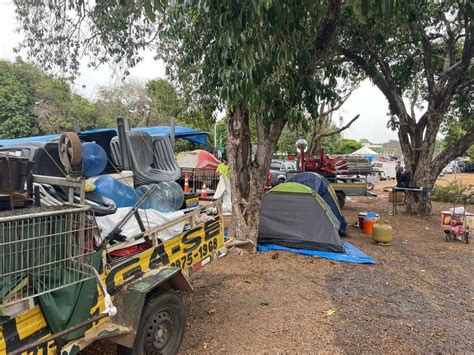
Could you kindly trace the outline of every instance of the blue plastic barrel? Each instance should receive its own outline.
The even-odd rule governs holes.
[[[96,189],[93,191],[98,194],[109,198],[113,200],[117,207],[131,207],[139,200],[139,196],[133,188],[109,176],[103,176],[98,179],[95,182]]]
[[[107,155],[105,151],[101,146],[96,143],[92,142],[86,142],[81,144],[82,151],[83,163],[84,176],[88,177],[100,175],[104,170],[107,164]]]

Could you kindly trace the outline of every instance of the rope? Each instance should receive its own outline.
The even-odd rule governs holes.
[[[34,142],[32,142],[33,144],[33,146],[35,146],[43,150],[50,159],[56,166],[56,167],[60,170],[64,177],[68,177],[67,176],[63,170],[63,169],[54,159],[44,147],[38,143]]]

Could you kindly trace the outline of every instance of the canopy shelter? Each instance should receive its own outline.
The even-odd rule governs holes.
[[[175,129],[175,137],[187,140],[198,144],[207,145],[207,132],[186,127],[176,126]],[[22,144],[32,142],[46,142],[59,139],[62,134],[52,134],[54,135],[49,135],[0,140],[0,146],[18,144]],[[142,131],[147,133],[153,137],[166,136],[171,136],[171,126],[155,126],[153,127],[140,127],[132,128],[132,131]],[[82,140],[89,141],[86,137],[91,136],[97,137],[103,134],[109,136],[115,136],[118,131],[114,128],[98,128],[96,129],[88,130],[79,132]]]
[[[262,204],[258,238],[258,243],[262,245],[269,244],[276,244],[284,247],[338,252],[344,252],[343,244],[338,233],[340,224],[325,201],[309,187],[295,182],[289,182],[275,186],[265,197]]]
[[[375,151],[366,146],[365,146],[349,154],[351,155],[355,155],[372,156],[376,156],[380,154]]]
[[[215,170],[220,163],[212,154],[204,150],[193,150],[195,151],[190,151],[182,153],[178,158],[178,163],[181,168],[196,169],[210,169]]]
[[[287,181],[290,182],[294,182],[302,184],[312,189],[316,193],[320,195],[329,207],[334,215],[338,220],[340,225],[339,230],[339,234],[346,237],[348,224],[341,211],[339,205],[337,201],[337,197],[335,192],[326,178],[317,173],[313,172],[304,172],[294,176]]]

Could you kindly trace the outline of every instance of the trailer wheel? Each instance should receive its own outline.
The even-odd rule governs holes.
[[[345,198],[346,196],[344,192],[342,191],[336,191],[336,194],[338,202],[340,208],[343,209],[345,205]]]
[[[182,341],[186,321],[185,308],[180,298],[176,295],[167,291],[158,295],[149,300],[143,310],[133,349],[130,349],[130,353],[135,355],[165,354],[177,354]],[[120,349],[122,354],[124,349]]]

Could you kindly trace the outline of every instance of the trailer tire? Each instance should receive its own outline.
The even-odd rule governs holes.
[[[336,194],[338,202],[340,208],[343,209],[345,205],[345,198],[346,196],[344,192],[342,191],[336,191]]]
[[[181,344],[184,332],[186,321],[186,317],[184,304],[176,294],[169,292],[159,294],[148,301],[142,312],[142,316],[135,340],[133,349],[128,349],[130,354],[138,355],[153,354],[161,354],[165,355],[177,353]],[[127,354],[126,350],[119,346],[119,354]]]

